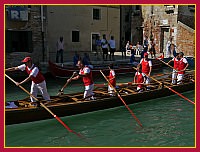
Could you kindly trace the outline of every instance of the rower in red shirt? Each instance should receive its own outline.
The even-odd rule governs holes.
[[[152,67],[152,63],[150,59],[149,61],[148,54],[146,51],[144,54],[144,58],[142,58],[138,66],[142,66],[142,74],[143,72],[146,76],[146,84],[149,84],[150,83],[150,79],[149,76],[151,75]],[[147,90],[151,90],[150,89],[147,85]]]
[[[72,78],[67,80],[68,84],[71,80],[79,80],[77,79],[82,78],[85,88],[84,94],[83,98],[86,100],[91,100],[89,99],[94,100],[95,98],[93,97],[94,93],[93,92],[94,86],[92,74],[91,68],[87,65],[84,65],[82,61],[80,59],[77,64],[77,66],[78,66],[80,70],[78,75]]]
[[[183,51],[182,53],[181,51],[179,54],[180,61],[179,59],[178,69],[177,82],[177,84],[181,84],[182,83],[185,72],[185,71],[189,65],[187,59],[183,57],[184,55]]]
[[[115,72],[113,66],[113,64],[111,64],[108,66],[110,71],[109,74],[109,76],[107,76],[108,79],[111,84],[114,88],[116,87],[116,83]],[[109,96],[114,96],[114,90],[108,83],[108,93],[111,95]]]
[[[172,61],[174,63],[172,75],[172,84],[176,84],[177,77],[177,73],[179,64],[179,55],[180,54],[176,53],[176,57],[175,57],[166,64],[170,64]]]
[[[142,92],[144,87],[143,83],[144,84],[146,80],[146,75],[143,73],[142,72],[140,66],[137,68],[137,72],[135,73],[134,80],[133,79],[134,83],[139,84],[137,86],[137,90],[138,92]]]
[[[33,64],[32,61],[31,57],[27,57],[22,60],[22,63],[25,63],[19,66],[6,69],[6,71],[14,71],[18,70],[25,71],[25,69],[29,76],[27,78],[20,82],[16,84],[17,86],[29,81],[30,80],[32,80],[31,89],[30,93],[35,97],[37,97],[38,91],[42,92],[41,93],[41,94],[46,101],[50,102],[50,97],[47,91],[45,78],[44,77],[39,70],[38,67]],[[30,96],[31,102],[35,102],[34,98]]]

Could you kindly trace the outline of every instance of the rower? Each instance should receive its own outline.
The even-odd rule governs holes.
[[[114,89],[112,88],[115,87],[116,87],[116,83],[115,72],[113,66],[114,68],[113,64],[111,64],[108,66],[110,71],[109,73],[109,77],[108,75],[107,77],[109,81],[113,87],[108,84],[108,93],[111,95],[109,96],[114,96],[115,94]]]
[[[79,60],[77,64],[77,66],[78,66],[80,70],[78,75],[74,77],[67,80],[67,83],[71,82],[73,80],[79,80],[77,79],[82,78],[85,88],[84,94],[83,98],[87,100],[95,100],[94,94],[93,92],[94,86],[92,74],[92,71],[90,67],[91,66],[85,65],[84,64],[82,61],[83,60]]]
[[[19,66],[15,67],[12,67],[5,70],[6,72],[11,71],[16,71],[18,70],[25,71],[25,69],[29,76],[27,78],[20,82],[18,82],[14,83],[18,86],[31,80],[32,80],[31,89],[30,95],[31,94],[36,98],[39,90],[44,99],[48,102],[50,102],[50,97],[47,91],[46,82],[44,77],[39,70],[39,68],[35,65],[32,62],[32,61],[31,57],[27,57],[22,60],[22,62],[23,64]],[[31,102],[36,106],[35,102],[36,102],[34,98],[31,96],[30,96]],[[37,107],[38,106],[41,104],[37,103]]]
[[[173,70],[172,75],[172,83],[173,85],[176,84],[177,74],[179,63],[179,55],[180,54],[176,53],[176,56],[167,63],[168,65],[172,62],[174,62]]]
[[[142,72],[140,65],[137,67],[137,70],[135,74],[134,78],[133,82],[134,80],[134,83],[138,83],[137,88],[137,90],[139,93],[143,91],[144,87],[143,83],[145,83],[146,79],[146,75],[143,73]]]
[[[144,54],[144,58],[142,58],[138,66],[142,65],[140,66],[142,66],[142,74],[143,72],[146,76],[146,84],[148,84],[150,83],[150,78],[149,78],[151,74],[152,68],[152,61],[148,59],[148,54],[146,51]],[[147,90],[150,90],[150,87],[147,85]]]
[[[184,55],[183,51],[182,53],[181,51],[179,54],[180,61],[179,59],[178,71],[177,80],[177,84],[181,84],[182,83],[185,72],[185,71],[189,65],[187,59],[183,57]]]

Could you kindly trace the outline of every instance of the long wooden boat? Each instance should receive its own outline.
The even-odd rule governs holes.
[[[69,66],[63,67],[60,65],[54,63],[50,61],[49,62],[49,69],[52,75],[58,77],[68,77],[72,75],[74,71],[77,71],[80,70],[76,67],[75,69],[73,66]],[[116,74],[123,74],[130,73],[134,72],[133,68],[131,67],[134,66],[127,63],[125,64],[118,64],[114,65],[114,69]],[[100,70],[101,70],[106,74],[110,73],[109,72],[108,65],[104,64],[106,65],[93,65],[93,69],[92,70],[93,76],[97,76],[100,75]],[[162,63],[160,61],[156,60],[152,60],[153,64],[153,70],[156,70],[161,68],[162,67]]]
[[[110,108],[123,105],[121,101],[119,100],[117,96],[110,96],[107,92],[107,86],[103,87],[98,87],[94,89],[96,100],[83,100],[83,93],[66,94],[59,96],[51,96],[51,102],[46,105],[49,109],[59,117],[72,115],[89,112],[104,109]],[[5,124],[7,125],[19,123],[30,122],[34,121],[47,119],[52,118],[52,115],[47,112],[43,107],[36,107],[30,106],[29,97],[26,98],[26,99],[9,102],[7,100],[6,104],[15,103],[13,104],[18,106],[15,108],[5,108]],[[128,83],[129,84],[121,84],[119,88],[117,89],[120,94],[127,104],[131,104],[148,100],[167,96],[175,94],[167,88],[162,86],[158,83],[152,80],[151,87],[150,91],[145,90],[140,93],[136,91],[136,85]],[[194,76],[194,72],[191,74],[187,74],[184,80],[184,83],[180,85],[170,85],[171,79],[169,78],[163,78],[159,80],[174,90],[180,93],[191,90],[195,90]],[[39,100],[43,103],[45,102],[40,99]]]

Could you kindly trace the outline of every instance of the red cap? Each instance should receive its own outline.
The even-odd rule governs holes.
[[[147,54],[145,51],[144,56],[148,56],[148,52]]]
[[[31,61],[31,57],[25,57],[22,61],[23,63],[27,63],[25,62]]]

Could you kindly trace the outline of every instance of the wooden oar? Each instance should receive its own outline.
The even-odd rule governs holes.
[[[168,66],[173,69],[174,69],[174,67],[173,67],[162,60],[163,59],[155,58],[160,61],[164,64]],[[176,70],[177,69],[175,69],[175,70]]]
[[[195,104],[195,103],[181,94],[171,88],[166,85],[163,86],[169,89],[169,90],[175,93],[179,96],[191,103],[194,104]],[[162,85],[162,82],[161,82],[154,78],[150,76],[148,77],[150,78]],[[134,66],[133,68],[136,70],[137,70]],[[145,75],[146,75],[146,74],[145,73]]]
[[[174,67],[173,67],[167,63],[162,60],[163,59],[155,58],[160,61],[171,68],[175,70],[177,71],[175,72],[180,72],[176,70],[178,69],[174,69]],[[186,69],[186,71],[191,71],[188,69]]]
[[[80,137],[82,137],[82,135],[78,133],[77,133],[69,128],[61,119],[57,116],[48,108],[41,102],[40,101],[40,105],[46,110],[55,118],[56,118],[56,120],[62,124],[69,132],[71,132]],[[32,97],[35,98],[33,99],[39,102],[39,100],[34,96],[30,93],[24,88],[20,85],[17,86],[21,88],[21,89]],[[17,84],[17,82],[12,79],[12,78],[5,74],[5,76],[9,79],[14,83]]]
[[[140,83],[128,82],[126,83],[118,83],[115,85],[120,86],[125,86],[138,85],[143,84],[141,85],[146,85],[148,84]],[[107,83],[103,83],[101,84],[94,84],[94,86],[99,87],[104,87],[109,85]],[[148,85],[152,84],[156,84],[154,83],[149,83]]]
[[[142,128],[142,125],[138,118],[137,118],[133,112],[128,106],[121,96],[119,92],[115,89],[115,86],[114,88],[110,82],[106,77],[100,69],[100,71],[101,73],[105,79],[111,87],[112,88],[113,88],[114,92],[117,94],[118,98],[122,101],[125,106],[129,111],[133,117]]]
[[[59,91],[57,95],[59,96],[63,94],[64,88],[66,88],[66,86],[67,86],[69,82],[67,81],[64,85]],[[74,72],[73,71],[72,77],[71,75],[70,80],[78,73]]]

